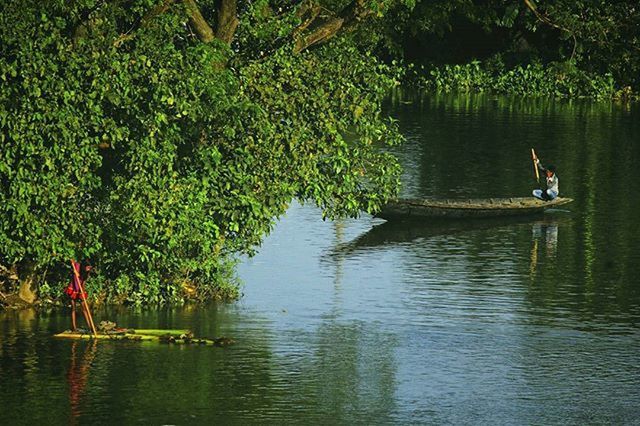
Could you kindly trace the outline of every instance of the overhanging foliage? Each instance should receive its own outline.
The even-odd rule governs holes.
[[[321,17],[303,29],[299,9],[265,2],[205,1],[13,1],[1,5],[0,108],[0,264],[17,271],[22,283],[40,281],[40,295],[57,295],[56,284],[69,274],[65,267],[70,258],[89,259],[97,268],[88,288],[99,298],[116,301],[153,302],[233,293],[232,260],[237,253],[251,252],[294,198],[315,201],[329,217],[375,210],[397,189],[399,168],[395,159],[381,151],[379,144],[399,142],[394,124],[380,115],[381,98],[396,83],[396,71],[381,64],[353,41],[352,28],[345,37],[338,28],[330,37],[301,45],[299,41],[321,28],[329,18]],[[356,3],[341,6],[364,11],[368,5]]]

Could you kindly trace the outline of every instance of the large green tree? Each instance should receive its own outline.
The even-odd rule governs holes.
[[[381,115],[381,100],[397,80],[397,70],[382,64],[369,53],[372,46],[368,36],[388,7],[384,2],[350,1],[304,2],[216,0],[76,0],[23,1],[6,0],[0,8],[0,269],[6,279],[17,278],[24,298],[60,293],[57,285],[69,274],[68,259],[90,259],[96,271],[89,284],[94,296],[116,301],[150,302],[233,294],[233,259],[237,254],[251,252],[294,198],[316,202],[327,216],[356,215],[362,210],[373,211],[397,191],[399,166],[381,147],[400,140],[395,124]]]

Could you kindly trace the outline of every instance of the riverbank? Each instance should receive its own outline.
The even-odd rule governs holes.
[[[179,306],[187,304],[201,304],[213,301],[231,302],[237,300],[242,296],[240,284],[236,281],[233,285],[216,287],[216,290],[208,289],[206,294],[194,287],[183,287],[183,295],[175,296],[171,299],[151,301],[141,298],[139,294],[109,293],[103,288],[99,291],[91,291],[92,286],[88,286],[90,296],[89,301],[92,306],[154,306]],[[40,293],[37,298],[32,301],[24,300],[17,290],[13,292],[0,292],[0,312],[5,311],[29,309],[49,309],[68,305],[68,298],[60,288],[59,292],[45,284],[46,291]]]
[[[37,299],[32,302],[27,301],[20,297],[18,292],[7,294],[3,292],[0,292],[0,312],[5,311],[32,309],[39,310],[65,306],[62,300],[56,300],[48,298]]]
[[[32,305],[25,301],[20,298],[17,294],[12,294],[6,295],[0,291],[0,311],[7,309],[22,309],[32,307]]]

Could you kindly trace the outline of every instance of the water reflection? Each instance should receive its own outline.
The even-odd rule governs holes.
[[[394,355],[397,339],[376,327],[362,323],[345,322],[334,318],[326,321],[314,332],[314,336],[309,342],[314,351],[299,361],[298,365],[289,374],[296,378],[290,381],[287,390],[288,404],[299,404],[293,407],[301,412],[307,420],[324,424],[347,424],[355,418],[364,424],[391,423],[396,410],[396,400],[395,396],[397,368]]]
[[[332,256],[338,257],[355,255],[359,253],[365,253],[371,250],[380,249],[388,250],[396,246],[440,236],[454,235],[471,232],[492,230],[496,232],[502,229],[524,224],[535,223],[539,220],[536,216],[523,216],[521,217],[490,218],[456,219],[442,219],[400,220],[377,222],[366,232],[347,242],[338,244],[328,253]]]
[[[232,336],[238,343],[226,348],[176,347],[108,342],[93,355],[89,345],[51,339],[51,335],[68,327],[68,313],[0,314],[0,424],[67,424],[72,400],[74,418],[86,424],[296,424],[636,424],[640,418],[640,368],[638,364],[640,311],[640,221],[636,220],[640,205],[640,123],[636,110],[622,111],[614,105],[445,96],[395,108],[409,142],[399,152],[405,165],[404,191],[417,197],[458,195],[470,197],[529,195],[531,186],[530,151],[532,145],[562,166],[562,193],[575,199],[568,211],[533,217],[476,221],[382,222],[367,216],[335,222],[322,222],[319,210],[295,204],[260,248],[259,254],[240,265],[245,297],[236,304],[143,310],[104,310],[100,316],[134,328],[188,328],[203,336]]]
[[[555,260],[558,241],[558,226],[557,219],[537,221],[532,224],[532,245],[530,271],[532,281],[538,268],[540,245],[544,250],[545,260]]]
[[[396,407],[394,393],[396,378],[396,367],[394,359],[394,349],[398,342],[393,334],[383,332],[377,327],[361,322],[352,322],[343,320],[344,309],[343,280],[346,259],[341,256],[333,257],[334,273],[334,298],[331,310],[324,315],[321,324],[315,333],[314,345],[316,349],[308,370],[308,374],[317,378],[317,406],[324,414],[324,419],[331,422],[346,423],[351,419],[358,418],[364,423],[391,423]],[[333,225],[335,247],[345,247],[344,241],[346,225],[344,221],[336,221]]]
[[[83,405],[86,392],[90,369],[95,358],[98,344],[97,340],[92,340],[89,342],[79,342],[75,339],[71,344],[70,364],[68,368],[66,376],[69,393],[70,411],[71,425],[79,424],[81,414],[83,413]]]
[[[554,221],[550,221],[548,222],[537,222],[533,224],[532,231],[534,241],[543,240],[546,248],[547,257],[554,258],[557,247],[558,239],[558,224]]]

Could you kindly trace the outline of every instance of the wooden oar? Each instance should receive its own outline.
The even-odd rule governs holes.
[[[83,307],[86,317],[88,323],[95,337],[97,337],[97,333],[91,314],[82,284],[82,280],[81,280],[79,271],[76,269],[75,264],[73,260],[71,260],[72,267],[75,276],[77,280],[80,291],[80,294],[83,301]]]
[[[536,161],[537,157],[533,148],[531,148],[532,157],[534,169],[536,177],[536,181],[539,183],[540,180],[539,175],[538,167]]]

